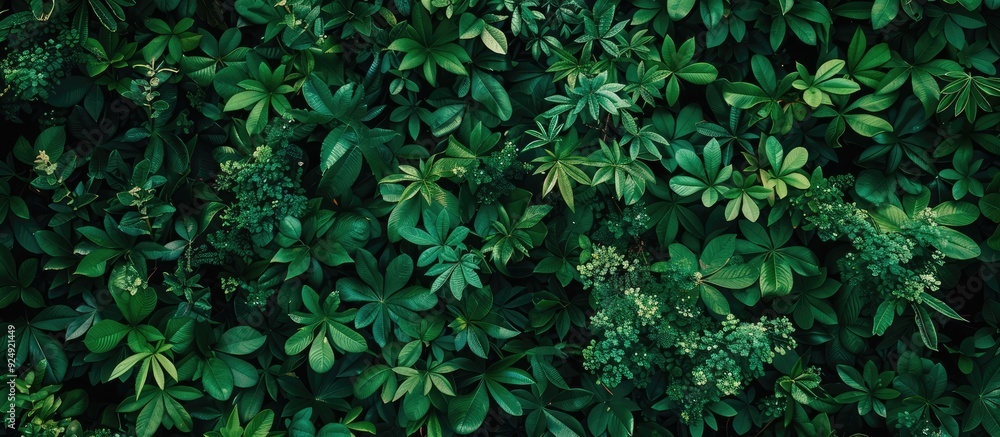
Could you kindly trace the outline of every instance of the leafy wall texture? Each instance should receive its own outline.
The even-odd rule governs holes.
[[[1000,435],[1000,110],[1000,1],[996,0],[287,0],[12,0],[0,10],[0,110],[4,119],[0,166],[0,300],[11,384],[3,409],[6,432],[26,436],[517,436],[890,435],[917,436]]]

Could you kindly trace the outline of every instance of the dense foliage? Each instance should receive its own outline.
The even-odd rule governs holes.
[[[1000,164],[1000,77],[1000,0],[594,0],[222,0],[13,0],[0,13],[0,104],[5,122],[0,159],[0,321],[12,324],[9,347],[16,396],[5,424],[28,436],[197,435],[219,436],[546,435],[1000,435]]]

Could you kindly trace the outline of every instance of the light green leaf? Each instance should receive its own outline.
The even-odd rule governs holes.
[[[310,366],[316,373],[325,373],[331,370],[334,363],[334,352],[326,335],[322,335],[315,338],[311,345],[308,357]]]
[[[328,320],[326,325],[330,328],[328,332],[335,345],[348,352],[360,353],[367,351],[367,345],[364,338],[357,332],[338,322]]]
[[[496,53],[502,55],[507,53],[508,47],[508,43],[505,34],[499,29],[493,26],[485,25],[481,37],[483,42],[487,48]]]

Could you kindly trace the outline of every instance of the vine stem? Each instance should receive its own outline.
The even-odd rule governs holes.
[[[754,435],[754,437],[758,437],[759,436],[773,423],[775,419],[772,419],[764,425],[758,433]]]

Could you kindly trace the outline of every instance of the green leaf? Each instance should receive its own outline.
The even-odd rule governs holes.
[[[48,331],[60,331],[66,329],[73,320],[80,315],[70,307],[63,305],[53,305],[45,308],[34,317],[31,322],[31,326],[37,329]]]
[[[791,10],[795,4],[795,0],[779,0],[780,9],[781,15],[787,15]]]
[[[962,233],[952,229],[951,228],[939,228],[939,238],[933,241],[934,247],[941,251],[946,256],[955,259],[962,260],[976,258],[981,254],[981,249],[974,240]]]
[[[873,137],[881,133],[893,131],[892,125],[885,120],[876,116],[868,114],[845,114],[844,119],[851,128],[856,132],[867,137]]]
[[[922,294],[922,302],[928,307],[945,316],[955,320],[965,321],[967,320],[962,317],[949,306],[937,298],[926,293]]]
[[[118,30],[118,21],[114,14],[105,6],[103,0],[88,0],[92,10],[102,25],[109,31],[113,33]]]
[[[125,305],[118,304],[127,320],[134,325],[143,320],[151,314],[156,307],[158,299],[157,293],[152,287],[141,287],[132,296],[123,296],[120,298],[125,300]]]
[[[522,406],[515,396],[506,388],[500,384],[491,380],[487,380],[486,383],[488,390],[492,397],[497,403],[503,411],[514,416],[521,416],[523,412]]]
[[[816,85],[816,87],[822,91],[830,94],[843,95],[854,93],[860,90],[860,85],[850,79],[840,78],[833,78]]]
[[[119,377],[132,370],[133,367],[151,355],[151,352],[141,352],[128,357],[116,365],[108,379],[109,381]]]
[[[279,224],[279,232],[284,236],[295,241],[301,237],[302,229],[301,222],[296,218],[291,216],[287,216],[282,218]]]
[[[256,415],[251,421],[247,423],[243,436],[246,437],[267,437],[274,422],[274,413],[270,410],[263,410]]]
[[[718,70],[710,64],[704,63],[695,63],[686,66],[675,72],[677,76],[686,81],[698,85],[707,85],[714,81],[718,75]]]
[[[727,83],[724,88],[725,90],[723,94],[725,101],[732,106],[742,109],[749,109],[759,104],[770,101],[768,95],[759,87],[753,84],[743,82]]]
[[[162,395],[156,397],[154,401],[148,403],[139,413],[136,420],[136,435],[139,437],[152,437],[157,431],[163,419],[165,407]]]
[[[323,141],[320,156],[320,166],[323,172],[319,185],[319,194],[328,197],[338,197],[350,192],[361,172],[363,152],[360,147],[362,140],[356,131],[348,126],[341,126],[332,130]]]
[[[770,164],[773,168],[778,169],[782,164],[784,160],[784,154],[783,147],[775,136],[769,136],[765,143],[765,154]]]
[[[1000,223],[1000,194],[996,193],[987,194],[979,200],[979,207],[982,212],[983,216],[996,223]]]
[[[459,39],[470,39],[481,35],[486,25],[485,21],[470,13],[465,13],[460,17],[459,24]],[[408,51],[416,48],[416,44],[412,44],[408,48],[403,49]]]
[[[873,328],[872,333],[875,335],[883,335],[886,329],[892,324],[895,317],[896,309],[897,304],[895,300],[889,300],[881,303],[876,312],[873,322]]]
[[[946,201],[932,208],[935,214],[935,219],[938,224],[949,226],[964,226],[974,223],[979,216],[979,209],[973,204],[965,202]]]
[[[705,278],[704,281],[715,285],[721,287],[734,290],[739,290],[747,288],[753,285],[760,277],[759,272],[752,264],[741,264],[736,266],[727,266],[722,268],[715,273]]]
[[[316,74],[310,74],[306,79],[302,87],[302,92],[307,104],[316,111],[322,115],[333,116],[340,110],[337,106],[327,84]]]
[[[696,0],[668,0],[666,9],[671,20],[675,21],[679,21],[688,15],[695,5],[696,4]]]
[[[360,353],[365,352],[368,348],[364,338],[357,332],[338,322],[330,321],[326,321],[329,328],[328,333],[334,344],[348,352]]]
[[[449,422],[456,433],[463,435],[471,434],[479,429],[486,418],[489,408],[489,398],[482,384],[479,384],[473,393],[457,397],[449,402],[448,409]]]
[[[237,355],[244,355],[249,354],[259,349],[266,342],[267,338],[253,328],[248,326],[240,326],[228,330],[222,335],[216,347],[216,351]]]
[[[394,378],[392,368],[383,364],[375,364],[362,372],[358,377],[354,384],[354,395],[360,398],[367,398],[371,396],[383,386],[391,376]]]
[[[107,261],[121,254],[120,250],[114,249],[106,249],[102,248],[93,250],[82,259],[78,265],[75,274],[91,277],[99,277],[104,275]]]
[[[722,315],[730,314],[730,307],[726,298],[716,289],[710,285],[702,284],[700,287],[700,296],[703,302],[710,311],[715,314]]]
[[[557,411],[546,409],[542,410],[545,416],[546,424],[549,430],[553,435],[570,437],[577,436],[582,437],[586,435],[582,426],[574,417],[561,411]]]
[[[302,327],[286,341],[284,347],[285,353],[288,355],[296,355],[306,349],[313,340],[314,335],[312,327]]]
[[[259,91],[242,91],[231,97],[227,102],[223,110],[229,112],[227,111],[241,110],[254,105],[268,97],[266,93]]]
[[[334,353],[332,348],[328,339],[321,330],[321,335],[316,337],[312,343],[308,356],[310,367],[314,371],[318,373],[326,373],[333,367],[334,361]]]
[[[522,216],[518,220],[515,226],[516,229],[527,229],[533,227],[539,223],[543,217],[551,211],[552,207],[548,205],[532,205],[527,208]]]
[[[915,306],[914,308],[916,313],[914,318],[924,344],[929,350],[938,350],[938,337],[936,329],[928,312],[923,307]]]
[[[760,269],[760,282],[761,292],[763,296],[784,296],[791,292],[793,283],[793,279],[791,267],[783,257],[773,256],[769,256],[763,262]]]
[[[714,270],[722,267],[729,262],[735,251],[736,247],[736,234],[725,234],[717,237],[707,243],[701,257],[702,269]]]
[[[871,10],[872,27],[877,30],[886,26],[895,18],[898,13],[899,7],[899,0],[875,0]]]
[[[487,48],[496,53],[502,55],[507,53],[508,47],[508,43],[505,34],[499,29],[493,26],[485,25],[481,37],[483,42]]]
[[[226,401],[233,395],[233,375],[229,366],[222,360],[211,356],[207,361],[203,369],[202,378],[202,383],[206,393],[212,397],[220,401]]]
[[[113,320],[102,320],[96,323],[87,333],[83,342],[91,352],[98,353],[104,353],[113,349],[125,336],[132,329],[125,325]]]
[[[497,116],[503,121],[509,120],[513,113],[510,99],[506,90],[492,75],[480,71],[476,71],[471,75],[472,93],[472,97],[477,101],[484,104],[490,112]]]

